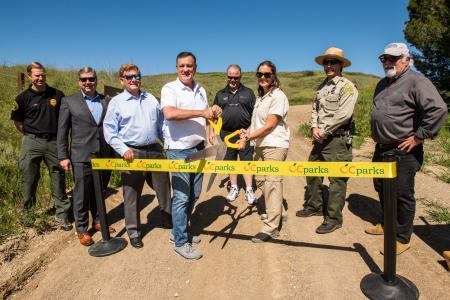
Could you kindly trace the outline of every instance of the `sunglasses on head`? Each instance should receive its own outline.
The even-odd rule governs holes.
[[[141,78],[141,74],[134,74],[130,75],[126,75],[122,77],[129,81],[133,79],[133,78],[137,80],[138,81],[140,81],[142,77]]]
[[[383,63],[388,62],[386,61],[393,63],[394,63],[400,59],[402,57],[400,56],[383,55],[382,54],[379,58],[380,62]]]
[[[259,72],[257,72],[256,75],[257,78],[260,78],[265,77],[266,79],[271,78],[272,74],[273,73],[267,72],[263,72],[265,73]]]
[[[227,76],[229,80],[234,80],[232,79],[237,80],[238,80],[242,77],[238,76],[228,76],[230,75]]]
[[[332,59],[327,59],[329,60],[324,60],[323,63],[324,66],[329,65],[327,64],[336,65],[342,63],[338,60]]]
[[[85,77],[81,78],[80,76],[79,80],[82,82],[88,82],[86,81],[90,82],[94,82],[96,81],[96,77]]]

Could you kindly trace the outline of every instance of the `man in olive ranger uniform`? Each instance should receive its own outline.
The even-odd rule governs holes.
[[[21,151],[19,161],[19,167],[21,175],[23,203],[23,211],[27,211],[33,207],[36,202],[36,191],[40,174],[40,164],[43,159],[48,168],[52,186],[52,195],[55,202],[56,216],[60,224],[62,230],[70,231],[72,226],[68,219],[70,207],[70,202],[67,197],[65,191],[65,175],[59,164],[56,142],[57,135],[59,108],[60,110],[61,98],[65,96],[62,92],[47,85],[46,80],[45,68],[39,62],[33,62],[27,67],[27,71],[31,84],[29,88],[17,96],[11,114],[11,118],[14,122],[15,127],[23,134]]]
[[[437,90],[427,78],[416,72],[412,71],[410,67],[413,63],[407,46],[402,43],[392,43],[387,45],[379,58],[386,76],[377,84],[374,95],[374,107],[371,117],[371,131],[373,140],[377,143],[374,154],[373,161],[378,162],[383,160],[383,156],[390,154],[395,155],[397,163],[397,240],[396,248],[397,256],[410,248],[410,241],[413,230],[413,224],[415,212],[414,183],[416,173],[421,167],[423,160],[423,141],[427,138],[431,139],[437,136],[447,117],[447,107]],[[384,235],[382,216],[379,224],[366,229],[367,234]],[[383,208],[383,180],[374,178],[374,186],[379,195],[381,205]]]
[[[323,55],[316,57],[315,61],[324,67],[324,71],[327,77],[318,89],[312,110],[311,127],[314,145],[309,157],[309,161],[352,161],[352,133],[354,126],[352,122],[352,115],[358,95],[358,91],[352,82],[342,76],[342,68],[350,66],[351,62],[345,58],[342,49],[331,47]],[[324,234],[332,232],[342,226],[342,210],[344,206],[348,178],[329,178],[330,183],[328,204],[323,210],[323,198],[322,191],[323,177],[307,177],[304,208],[295,214],[299,217],[307,217],[324,214],[324,222],[316,229],[316,233]]]

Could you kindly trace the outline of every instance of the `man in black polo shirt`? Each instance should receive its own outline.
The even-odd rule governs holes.
[[[256,99],[252,90],[244,86],[240,83],[241,77],[241,68],[237,65],[230,65],[227,69],[227,86],[216,94],[214,104],[220,106],[222,110],[223,125],[221,133],[222,140],[227,135],[239,129],[246,129],[250,126],[252,114]],[[243,150],[228,148],[224,160],[237,160],[238,154],[241,161],[249,161],[253,160],[253,147],[248,146]],[[255,196],[252,187],[252,175],[246,174],[243,175],[246,186],[246,200],[251,206],[255,201]],[[239,194],[239,188],[237,184],[237,174],[229,174],[230,181],[231,185],[229,193],[226,198],[230,202],[235,200]],[[229,141],[236,142],[240,137],[236,136]]]
[[[56,141],[58,122],[58,117],[61,99],[65,95],[60,91],[46,85],[46,76],[44,66],[37,62],[33,62],[27,68],[28,77],[31,81],[30,87],[16,97],[13,109],[11,113],[11,118],[14,122],[15,127],[23,134],[22,145],[19,161],[19,167],[22,179],[23,210],[27,211],[35,205],[36,201],[36,191],[38,182],[40,175],[40,164],[43,159],[48,168],[52,185],[52,195],[55,202],[56,216],[60,224],[62,230],[68,231],[72,229],[72,225],[68,220],[68,215],[70,207],[70,202],[65,193],[65,177],[64,172],[60,167],[57,152]]]

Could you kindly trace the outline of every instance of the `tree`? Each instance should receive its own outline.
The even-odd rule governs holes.
[[[421,52],[412,51],[412,56],[415,61],[415,67],[433,82],[442,95],[446,102],[450,104],[450,6],[450,0],[410,0],[408,7],[410,20],[406,22],[404,31],[406,40]]]

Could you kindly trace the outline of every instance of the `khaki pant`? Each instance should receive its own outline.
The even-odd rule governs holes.
[[[270,234],[279,227],[283,208],[283,187],[282,176],[270,175],[260,176],[256,175],[255,178],[257,186],[263,188],[264,197],[266,206],[266,210],[268,218],[264,221],[263,227],[261,231],[265,233]],[[287,156],[288,148],[264,147],[257,147],[255,150],[255,161],[285,161]]]

